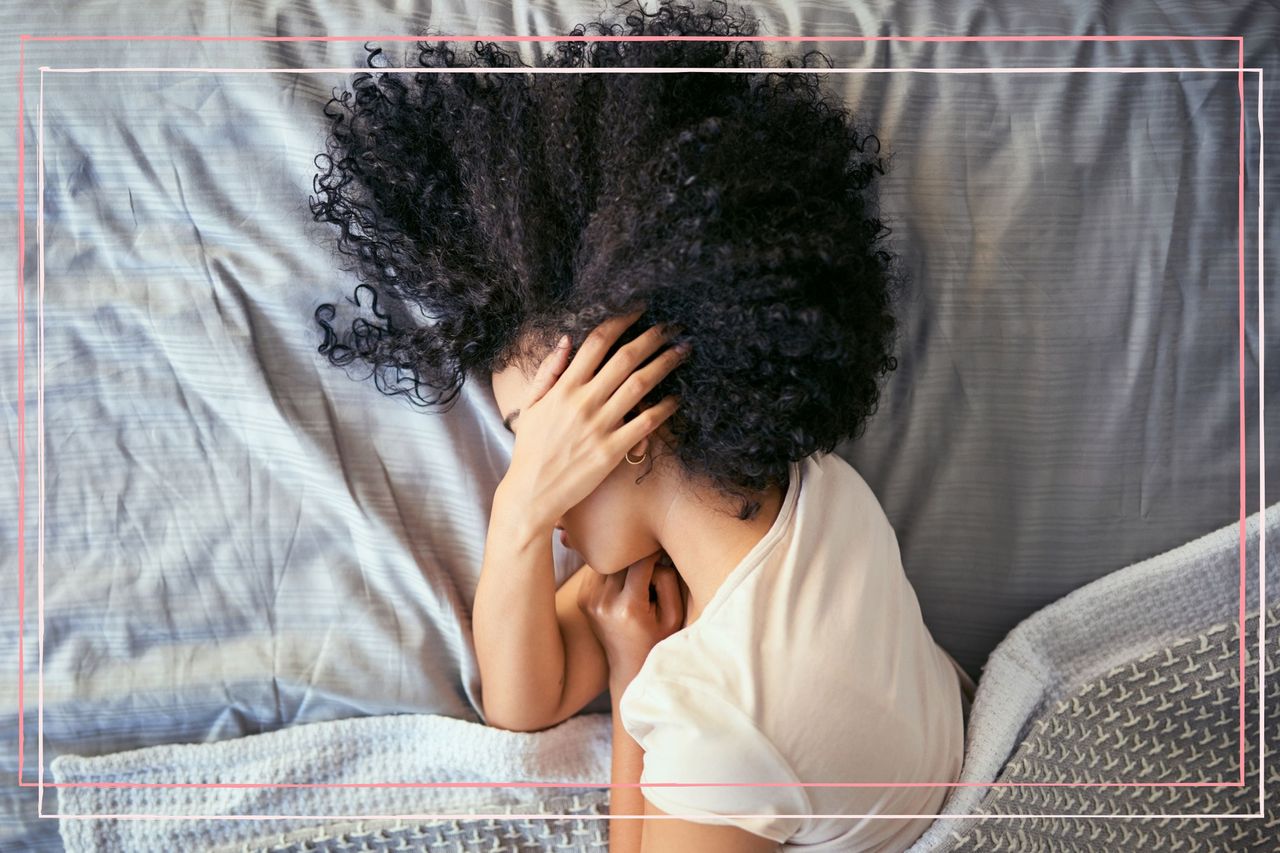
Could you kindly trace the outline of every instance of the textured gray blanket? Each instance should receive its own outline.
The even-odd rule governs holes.
[[[1280,503],[1267,508],[1265,538],[1256,513],[1247,519],[1245,550],[1244,708],[1241,720],[1240,524],[1232,525],[1086,585],[1027,618],[1002,641],[984,667],[967,734],[966,762],[962,777],[939,818],[909,852],[965,850],[1279,850],[1275,798],[1261,820],[1246,817],[1264,812],[1259,785],[1259,669],[1260,554],[1266,567],[1266,720],[1264,724],[1268,787],[1278,786],[1280,679],[1276,672],[1280,579]],[[1193,787],[1185,783],[1239,781],[1243,724],[1244,787]],[[1237,815],[1241,818],[1197,819],[1203,814]]]
[[[1272,720],[1262,727],[1268,739],[1259,745],[1259,555],[1265,550],[1268,653],[1265,657],[1267,712],[1280,711],[1280,683],[1274,639],[1280,632],[1280,573],[1277,569],[1279,503],[1267,509],[1265,544],[1257,513],[1247,519],[1244,654],[1244,787],[1229,787],[1240,775],[1240,541],[1238,523],[1091,583],[1029,617],[1009,634],[986,664],[969,720],[965,770],[940,816],[909,852],[967,850],[1271,850],[1278,831],[1274,806],[1259,820],[1244,817],[1262,811],[1258,784],[1260,750],[1267,752],[1271,788],[1279,784],[1280,729]],[[457,738],[494,741],[487,758],[506,755],[507,779],[555,776],[579,783],[602,770],[603,742],[581,745],[606,731],[601,714],[576,718],[546,733],[519,735],[425,714],[314,724],[222,743],[156,747],[94,758],[61,757],[52,764],[57,781],[206,782],[257,774],[261,782],[302,782],[309,767],[326,766],[325,782],[368,782],[353,775],[381,760],[411,774],[416,759],[426,778],[461,778],[475,769],[476,752],[423,742],[423,734],[454,725]],[[326,821],[163,821],[63,820],[61,830],[67,849],[198,849],[291,851],[348,849],[438,851],[600,851],[607,835],[607,793],[530,788],[492,813],[551,814],[556,818]],[[164,806],[157,789],[85,788],[60,789],[64,814],[153,813]],[[315,789],[257,789],[251,802],[258,813],[301,814],[299,803],[315,802]],[[428,789],[415,794],[418,809],[461,803],[457,791]],[[326,750],[351,752],[355,744],[361,763],[324,762]],[[191,800],[177,799],[172,814],[190,814]],[[572,753],[590,767],[561,767]],[[1199,819],[1201,814],[1237,815],[1241,818]],[[1170,785],[1214,781],[1222,787]]]
[[[1004,787],[991,787],[973,817],[947,825],[947,839],[935,850],[1032,851],[1090,850],[1269,851],[1280,849],[1280,820],[1275,793],[1280,783],[1280,728],[1273,717],[1280,708],[1280,681],[1276,637],[1280,632],[1280,607],[1266,609],[1266,736],[1262,745],[1266,754],[1268,801],[1264,808],[1259,789],[1258,620],[1255,613],[1248,618],[1244,718],[1245,785],[1234,787],[1191,787],[1185,782],[1234,782],[1240,771],[1239,623],[1225,623],[1125,664],[1054,704],[1053,710],[1039,717],[998,779]],[[1193,817],[1208,814],[1239,815],[1234,819],[1206,820]],[[1144,782],[1134,787],[1099,787],[1097,783]],[[1063,782],[1079,783],[1078,787],[1043,787],[1032,784]],[[1184,819],[1152,820],[1150,815],[1185,815]],[[1085,817],[1021,817],[1048,814]],[[1246,817],[1266,809],[1261,820]]]

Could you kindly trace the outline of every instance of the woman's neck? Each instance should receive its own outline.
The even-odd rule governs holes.
[[[696,620],[728,576],[773,526],[781,510],[787,487],[772,486],[758,496],[762,506],[751,521],[742,521],[719,510],[709,502],[687,495],[680,495],[671,502],[658,540],[676,567],[689,592],[686,604],[686,626]]]

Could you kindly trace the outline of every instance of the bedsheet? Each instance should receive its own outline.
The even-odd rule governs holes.
[[[325,132],[322,105],[350,74],[283,71],[363,64],[362,41],[20,41],[18,35],[368,36],[419,32],[557,34],[595,17],[604,4],[571,1],[503,4],[261,0],[238,4],[73,0],[37,20],[29,3],[0,8],[4,139],[0,259],[13,277],[0,291],[0,479],[0,576],[6,578],[0,650],[0,774],[23,781],[0,789],[0,849],[59,849],[55,821],[36,818],[40,770],[59,753],[101,754],[156,744],[216,741],[306,723],[388,713],[431,713],[475,721],[479,682],[468,625],[490,502],[511,450],[492,401],[469,385],[450,412],[425,414],[324,363],[311,312],[355,290],[306,206]],[[1237,74],[1186,70],[1155,73],[831,73],[829,85],[861,110],[892,158],[879,201],[914,288],[903,308],[899,364],[863,437],[839,450],[873,487],[898,534],[903,561],[933,635],[973,676],[1001,638],[1026,615],[1097,577],[1206,533],[1280,498],[1274,464],[1262,495],[1260,442],[1280,448],[1275,416],[1259,416],[1260,388],[1277,389],[1277,360],[1261,375],[1258,77],[1243,75],[1243,261],[1237,248],[1239,114]],[[1244,35],[1244,65],[1276,71],[1280,8],[1260,0],[1215,9],[1189,2],[1073,2],[1046,9],[1008,0],[857,3],[785,0],[750,4],[765,35]],[[1081,66],[1236,67],[1236,42],[820,42],[838,68]],[[1275,271],[1277,168],[1269,172],[1265,269]],[[558,580],[581,564],[554,541]],[[15,149],[22,104],[24,168]],[[57,790],[49,788],[42,811],[55,815]],[[1277,310],[1264,321],[1276,341]]]

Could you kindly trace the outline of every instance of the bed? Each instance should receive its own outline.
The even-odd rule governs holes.
[[[2,227],[19,234],[17,187],[23,186],[22,287],[0,288],[0,388],[8,453],[1,455],[5,599],[1,653],[3,774],[23,781],[0,792],[0,849],[62,850],[56,821],[36,817],[40,770],[60,754],[101,755],[162,744],[218,742],[313,723],[412,712],[478,723],[478,671],[468,625],[491,499],[512,447],[491,397],[469,384],[449,412],[424,413],[325,363],[312,312],[355,291],[307,204],[326,129],[321,107],[348,72],[294,73],[364,64],[363,41],[20,41],[18,35],[370,36],[414,33],[562,35],[603,8],[588,2],[413,5],[343,0],[222,7],[159,1],[139,7],[75,1],[39,21],[15,3],[3,15],[7,139],[17,142],[18,67],[22,68],[23,170],[10,152]],[[976,678],[997,644],[1024,618],[1086,584],[1221,527],[1280,499],[1276,466],[1262,489],[1261,444],[1280,447],[1276,416],[1261,420],[1260,393],[1280,384],[1261,370],[1263,333],[1280,340],[1275,310],[1260,313],[1258,74],[1243,74],[1243,207],[1238,193],[1241,121],[1237,73],[1189,71],[1150,73],[831,73],[829,84],[865,115],[892,160],[880,194],[893,242],[913,281],[895,370],[864,436],[839,450],[871,485],[897,531],[904,565],[933,636]],[[1243,66],[1275,70],[1280,10],[1259,1],[1216,10],[1185,3],[1072,4],[1049,11],[1011,2],[848,4],[794,0],[751,5],[765,35],[1243,34]],[[837,68],[1237,67],[1237,41],[863,43],[821,41]],[[581,564],[555,540],[558,580]],[[17,237],[1,246],[9,270],[19,269]],[[43,812],[56,813],[56,789],[45,790]],[[67,68],[150,68],[75,74]],[[1280,198],[1273,168],[1266,197]],[[603,695],[586,712],[609,709]]]

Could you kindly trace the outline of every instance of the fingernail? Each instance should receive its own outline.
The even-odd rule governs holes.
[[[569,343],[570,339],[568,335],[563,335],[560,340],[557,346],[562,349],[567,347]]]
[[[675,349],[683,355],[688,355],[692,348],[692,345],[686,341],[675,345]]]

